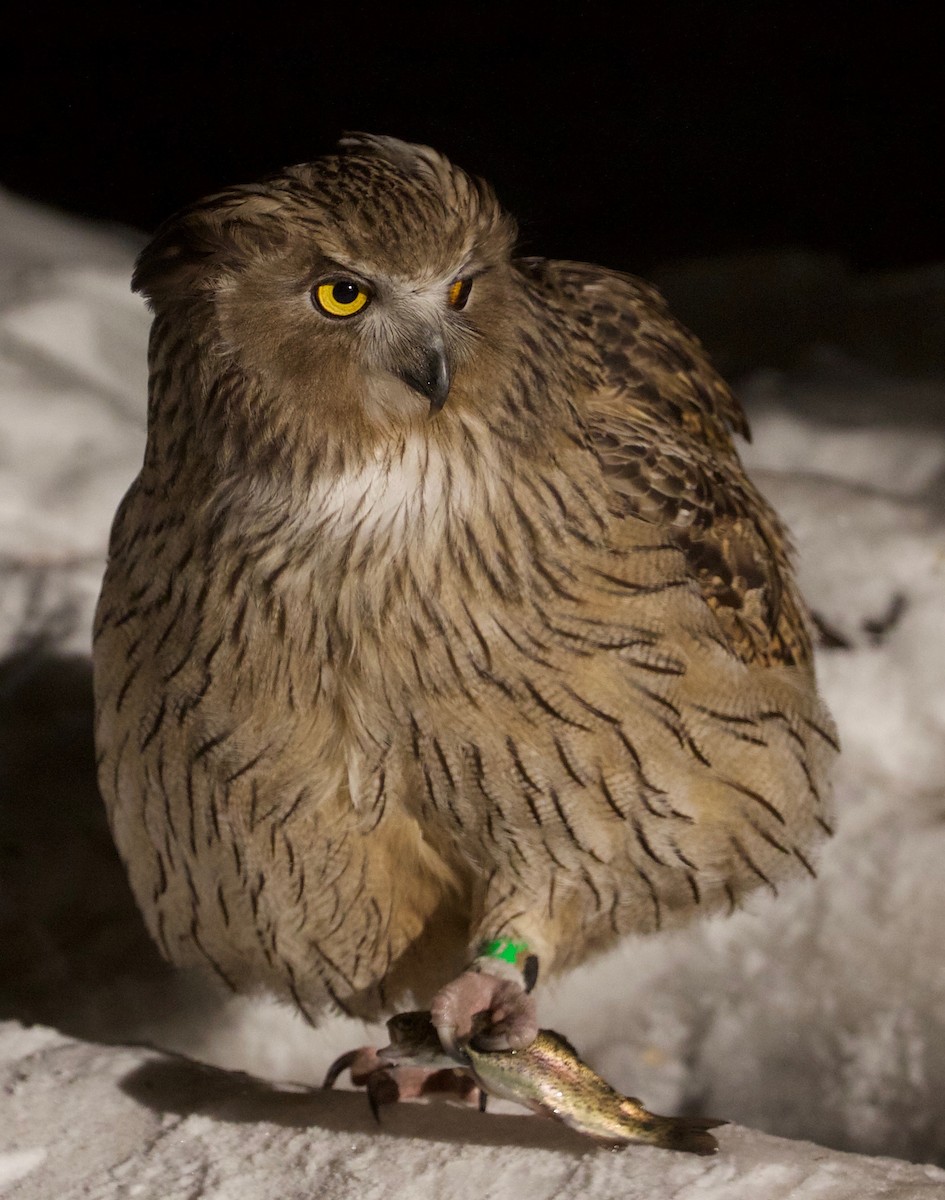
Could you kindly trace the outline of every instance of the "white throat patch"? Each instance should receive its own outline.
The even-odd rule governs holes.
[[[475,501],[479,486],[467,467],[455,454],[435,441],[420,434],[410,434],[398,445],[378,453],[373,461],[355,468],[347,469],[331,480],[316,485],[311,496],[310,517],[326,535],[339,538],[356,537],[352,549],[364,539],[390,539],[392,544],[427,537],[442,532],[447,514],[465,511]]]

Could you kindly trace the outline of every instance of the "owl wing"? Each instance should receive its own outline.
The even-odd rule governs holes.
[[[742,407],[709,362],[699,342],[673,318],[658,291],[630,276],[579,263],[526,260],[519,267],[563,304],[577,328],[591,382],[585,412],[589,436],[621,511],[665,527],[678,547],[731,648],[747,663],[809,664],[811,654],[806,612],[788,567],[789,539],[778,518],[745,474],[732,441],[733,432],[750,437]]]

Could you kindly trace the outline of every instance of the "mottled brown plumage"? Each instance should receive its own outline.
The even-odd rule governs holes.
[[[356,137],[335,156],[205,200],[168,221],[142,255],[134,279],[154,307],[148,439],[143,469],[119,509],[96,623],[95,672],[100,779],[117,843],[151,932],[171,962],[207,964],[232,987],[272,989],[313,1017],[327,1002],[368,1017],[407,998],[424,1005],[471,961],[481,940],[505,935],[529,943],[545,974],[569,968],[626,934],[664,929],[805,869],[829,821],[827,771],[835,746],[833,727],[817,696],[803,605],[790,570],[782,525],[742,472],[731,434],[748,432],[738,403],[654,290],[626,276],[581,264],[511,259],[514,227],[489,190],[426,148]],[[343,279],[370,298],[352,317],[320,312],[316,290]],[[472,280],[465,308],[451,305],[451,284]]]

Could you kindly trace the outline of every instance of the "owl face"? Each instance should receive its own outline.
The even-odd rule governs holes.
[[[232,189],[193,206],[163,226],[139,261],[134,281],[160,315],[182,327],[199,328],[218,364],[250,380],[248,410],[227,415],[230,429],[242,419],[257,438],[268,417],[282,428],[294,426],[304,440],[382,432],[428,420],[464,390],[463,377],[480,351],[493,356],[509,341],[515,283],[509,257],[515,229],[488,189],[432,151],[386,139],[356,138],[343,143],[341,154],[293,168],[259,186]]]

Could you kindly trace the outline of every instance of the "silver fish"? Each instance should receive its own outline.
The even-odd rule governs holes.
[[[702,1155],[716,1154],[719,1144],[708,1131],[727,1122],[712,1119],[664,1117],[650,1112],[635,1098],[622,1096],[584,1063],[572,1045],[557,1032],[542,1029],[533,1043],[522,1050],[478,1051],[475,1036],[461,1046],[462,1064],[485,1093],[510,1100],[556,1119],[612,1148],[633,1142]],[[392,1044],[378,1052],[378,1057],[392,1065],[410,1065],[437,1068],[456,1067],[457,1061],[443,1050],[428,1011],[397,1014],[386,1023]]]

